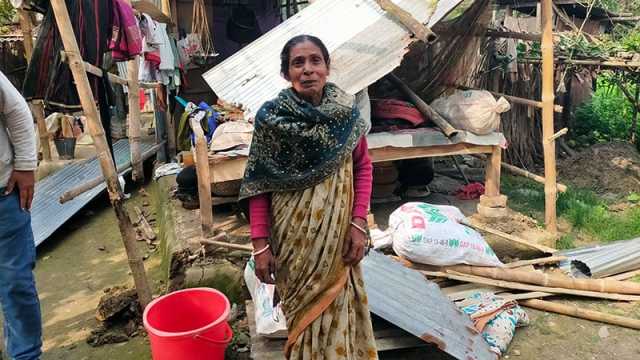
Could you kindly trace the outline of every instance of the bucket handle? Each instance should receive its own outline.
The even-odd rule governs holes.
[[[193,337],[196,339],[202,340],[213,343],[226,345],[227,344],[231,341],[233,336],[233,332],[229,324],[225,322],[225,339],[223,340],[217,340],[211,339],[201,335],[197,334]]]

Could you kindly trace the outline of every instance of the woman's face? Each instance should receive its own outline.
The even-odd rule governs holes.
[[[325,60],[320,48],[310,41],[305,41],[294,46],[291,50],[289,58],[289,72],[286,77],[292,84],[292,86],[299,96],[315,105],[319,105],[322,98],[323,92],[329,73],[329,67]]]

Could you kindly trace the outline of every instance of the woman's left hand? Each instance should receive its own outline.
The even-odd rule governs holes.
[[[353,225],[351,225],[349,232],[343,246],[342,257],[343,255],[343,261],[348,265],[356,265],[363,259],[367,242],[367,236]],[[366,228],[367,224],[366,220],[359,218],[354,218],[353,221],[362,228]]]

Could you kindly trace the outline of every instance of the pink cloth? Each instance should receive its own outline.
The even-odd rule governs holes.
[[[354,202],[352,212],[352,217],[358,217],[366,220],[367,216],[372,188],[373,167],[368,152],[368,145],[365,137],[362,137],[360,141],[352,153],[354,173]],[[271,201],[270,194],[260,194],[249,199],[249,206],[251,235],[251,239],[266,238],[270,237],[270,209]]]
[[[115,0],[113,10],[113,23],[112,36],[109,42],[109,48],[112,52],[113,60],[118,61],[128,60],[142,53],[142,35],[131,6],[122,0]]]

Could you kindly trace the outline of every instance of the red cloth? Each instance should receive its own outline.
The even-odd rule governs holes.
[[[484,194],[485,190],[484,185],[480,183],[475,182],[461,187],[455,194],[460,200],[472,200],[480,198],[480,196]]]
[[[365,137],[362,138],[352,153],[354,174],[354,200],[352,212],[352,217],[358,217],[366,220],[368,212],[372,188],[373,167],[368,152],[368,145]],[[270,237],[270,217],[271,199],[270,194],[260,194],[249,199],[249,206],[251,235],[251,239],[266,238]]]
[[[426,121],[423,115],[411,104],[403,101],[390,99],[373,100],[373,117],[381,119],[399,119],[406,120],[414,126],[418,126],[422,124]]]

